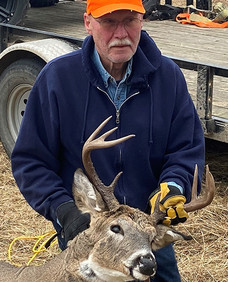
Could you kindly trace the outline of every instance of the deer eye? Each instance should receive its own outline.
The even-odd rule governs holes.
[[[124,235],[124,233],[122,229],[119,225],[112,225],[110,228],[112,232],[117,233],[115,234],[119,234],[119,233],[123,235]]]

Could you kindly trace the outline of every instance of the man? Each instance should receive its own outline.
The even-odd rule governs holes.
[[[84,16],[85,27],[90,35],[85,39],[81,49],[49,62],[40,74],[31,92],[19,135],[12,156],[12,165],[14,176],[21,191],[28,202],[35,210],[53,222],[57,231],[61,233],[59,244],[62,249],[66,248],[66,243],[89,226],[89,218],[87,214],[82,215],[73,202],[71,190],[74,170],[82,166],[81,152],[84,142],[99,124],[109,116],[114,116],[104,130],[119,126],[113,139],[130,134],[136,134],[135,138],[112,148],[95,151],[92,157],[98,174],[105,184],[109,184],[116,174],[123,169],[124,173],[117,185],[115,195],[120,202],[145,211],[149,204],[152,210],[157,197],[160,193],[160,207],[167,212],[166,225],[186,221],[187,215],[183,208],[185,200],[189,201],[195,163],[199,166],[200,184],[204,163],[204,137],[198,117],[187,89],[183,75],[176,64],[162,55],[151,38],[141,30],[144,10],[141,0],[87,0],[87,10]],[[172,246],[168,246],[156,253],[158,269],[155,281],[180,281],[178,270]]]

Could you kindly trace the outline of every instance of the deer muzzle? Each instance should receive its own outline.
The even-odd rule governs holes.
[[[149,277],[153,277],[155,275],[157,268],[157,266],[155,258],[152,253],[148,253],[148,254],[135,258],[134,262],[134,266],[132,269],[132,275],[133,277],[137,277],[136,272],[137,272],[141,275]]]
[[[156,273],[157,267],[156,261],[152,255],[148,254],[147,256],[140,257],[139,262],[139,271],[144,275],[148,276],[152,276]]]

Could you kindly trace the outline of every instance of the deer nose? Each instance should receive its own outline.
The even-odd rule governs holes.
[[[148,255],[142,256],[140,257],[138,261],[139,269],[140,273],[144,275],[150,276],[155,275],[157,269],[157,265],[155,259],[151,254],[146,254]]]

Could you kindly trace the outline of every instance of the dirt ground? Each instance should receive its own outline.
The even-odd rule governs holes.
[[[228,179],[228,144],[217,143],[213,142],[207,142],[207,147],[206,162],[208,163],[216,181],[216,194],[215,198],[210,206],[200,211],[192,213],[186,223],[178,227],[178,229],[193,236],[193,240],[189,242],[179,242],[175,246],[179,269],[182,277],[182,281],[195,281],[199,282],[214,281],[220,282],[227,281],[228,273]],[[42,235],[54,229],[50,223],[30,208],[20,193],[16,185],[11,172],[10,160],[5,153],[1,143],[0,144],[0,189],[1,193],[0,208],[0,260],[8,261],[8,248],[12,240],[20,236],[27,237],[18,241],[13,246],[11,252],[13,264],[25,265],[33,255],[32,248],[36,241],[29,237]],[[50,259],[59,252],[57,244],[42,253],[40,253],[31,264],[39,265]],[[45,241],[43,239],[40,244]]]

